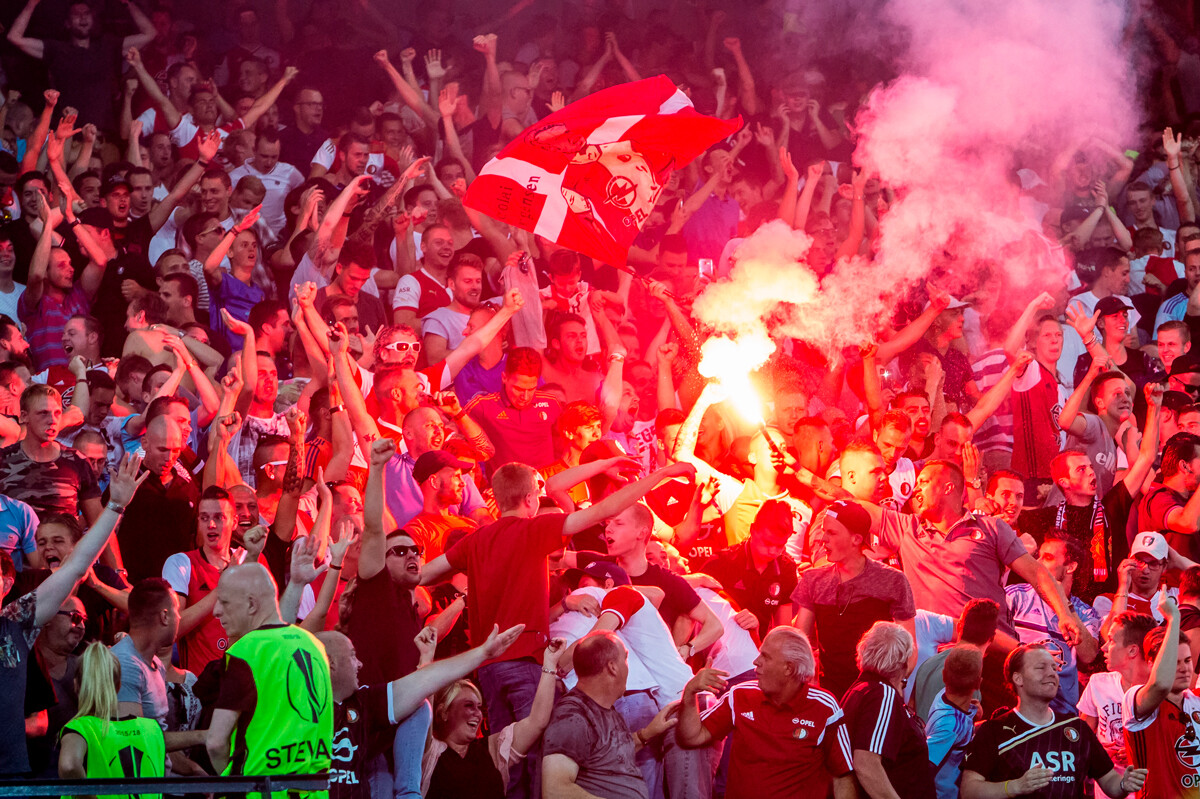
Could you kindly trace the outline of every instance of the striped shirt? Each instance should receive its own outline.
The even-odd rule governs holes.
[[[1007,397],[1001,404],[997,411],[982,423],[974,435],[974,443],[981,452],[995,451],[1004,452],[1012,452],[1013,442],[1013,413],[1010,401]],[[1008,368],[1008,359],[1002,347],[984,352],[971,364],[975,382],[980,391],[984,393],[997,384]]]
[[[934,770],[930,761],[924,725],[919,716],[904,702],[902,694],[889,682],[876,673],[865,671],[842,699],[852,748],[864,750],[878,755],[893,788],[901,799],[924,799],[935,795]]]

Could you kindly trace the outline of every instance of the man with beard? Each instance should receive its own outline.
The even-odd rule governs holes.
[[[496,454],[489,465],[493,471],[506,463],[520,461],[536,468],[553,462],[553,426],[562,412],[562,405],[554,395],[538,390],[539,379],[542,375],[542,360],[536,351],[528,348],[517,348],[510,351],[504,367],[502,392],[475,397],[464,409],[476,419],[496,447]]]
[[[1066,450],[1051,462],[1051,473],[1055,485],[1063,495],[1063,501],[1056,505],[1025,511],[1020,518],[1019,531],[1032,537],[1040,545],[1052,531],[1077,543],[1090,555],[1092,573],[1087,581],[1078,581],[1083,598],[1089,601],[1097,594],[1115,590],[1117,583],[1117,565],[1128,556],[1128,540],[1125,530],[1135,502],[1158,454],[1158,414],[1162,393],[1162,385],[1148,384],[1146,393],[1149,410],[1146,427],[1138,457],[1126,472],[1123,479],[1102,496],[1098,492],[1098,477],[1087,454],[1077,450]]]
[[[463,503],[466,479],[463,474],[470,471],[472,464],[460,461],[444,450],[433,450],[420,456],[413,465],[413,478],[421,488],[424,504],[422,511],[410,520],[405,527],[413,539],[423,546],[427,560],[435,558],[445,551],[447,541],[455,535],[455,531],[470,531],[476,529],[477,523],[453,512]]]
[[[1003,572],[1009,568],[1034,587],[1040,597],[1058,614],[1067,641],[1079,641],[1082,624],[1070,607],[1062,589],[1042,564],[1032,558],[1009,525],[993,518],[969,513],[964,509],[964,481],[960,467],[945,461],[930,461],[920,473],[912,500],[912,515],[866,503],[860,503],[872,515],[872,528],[878,531],[878,547],[883,553],[899,555],[918,607],[957,618],[968,601],[977,598],[989,598],[1004,606]],[[1001,628],[1012,635],[1013,629],[1002,619]]]
[[[23,333],[20,325],[15,321],[14,317],[5,315],[0,317],[0,357],[5,361],[15,362],[22,365],[31,370],[33,365],[30,350],[30,345]]]
[[[918,391],[906,391],[897,395],[892,403],[892,408],[905,414],[910,419],[911,431],[908,445],[904,452],[904,457],[914,461],[930,457],[933,449],[934,441],[930,435],[932,419],[932,406],[927,395]]]
[[[483,285],[484,265],[477,256],[467,253],[461,253],[454,256],[448,270],[448,285],[452,298],[450,303],[435,310],[422,318],[423,341],[427,362],[434,363],[441,360],[452,350],[458,347],[465,338],[465,329],[469,321],[471,312],[479,306]]]
[[[407,451],[398,455],[389,463],[385,473],[386,499],[389,512],[398,525],[404,526],[427,507],[422,481],[417,475],[416,461],[430,452],[440,451],[445,441],[446,430],[438,410],[427,407],[416,407],[403,417],[402,437]],[[470,477],[464,479],[463,491],[457,502],[450,506],[457,515],[478,522],[491,521],[491,516],[479,491]]]
[[[40,0],[28,0],[8,30],[8,40],[28,56],[45,61],[53,85],[61,91],[63,103],[77,109],[79,123],[91,123],[104,130],[114,129],[115,123],[111,99],[116,95],[121,51],[150,44],[158,36],[153,24],[136,3],[124,4],[139,32],[122,38],[104,34],[98,28],[90,3],[79,0],[67,4],[65,24],[67,41],[26,37],[25,32]]]
[[[1018,700],[1016,708],[983,723],[968,746],[962,766],[961,788],[963,799],[977,799],[1003,795],[1016,796],[1032,794],[1077,799],[1087,796],[1085,784],[1090,777],[1111,797],[1122,797],[1141,788],[1147,777],[1146,768],[1132,768],[1119,773],[1091,728],[1077,715],[1053,711],[1051,704],[1058,692],[1059,681],[1055,658],[1039,644],[1025,644],[1012,651],[1005,663],[1005,676]],[[1173,794],[1151,793],[1163,797]]]

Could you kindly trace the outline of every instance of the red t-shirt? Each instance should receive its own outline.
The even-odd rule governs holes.
[[[733,732],[726,799],[761,799],[785,796],[825,796],[831,776],[840,776],[852,772],[853,755],[842,711],[831,693],[808,685],[786,705],[778,705],[768,700],[755,681],[734,685],[702,718],[702,725],[718,740]]]
[[[549,639],[549,574],[547,556],[564,546],[563,533],[566,515],[554,514],[530,518],[504,517],[465,536],[444,554],[452,567],[467,574],[469,599],[468,606],[469,635],[472,647],[484,643],[495,623],[503,631],[517,624],[526,624],[524,632],[504,654],[487,663],[539,656]]]

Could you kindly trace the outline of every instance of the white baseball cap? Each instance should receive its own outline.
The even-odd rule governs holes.
[[[1169,550],[1167,541],[1159,532],[1138,532],[1130,549],[1130,557],[1143,553],[1147,554],[1156,560],[1163,560],[1167,558]]]

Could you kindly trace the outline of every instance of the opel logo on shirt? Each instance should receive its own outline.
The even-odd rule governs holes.
[[[318,681],[314,673],[312,653],[304,650],[295,650],[288,665],[285,686],[289,704],[301,719],[310,723],[316,723],[328,704],[330,687],[327,681]]]

